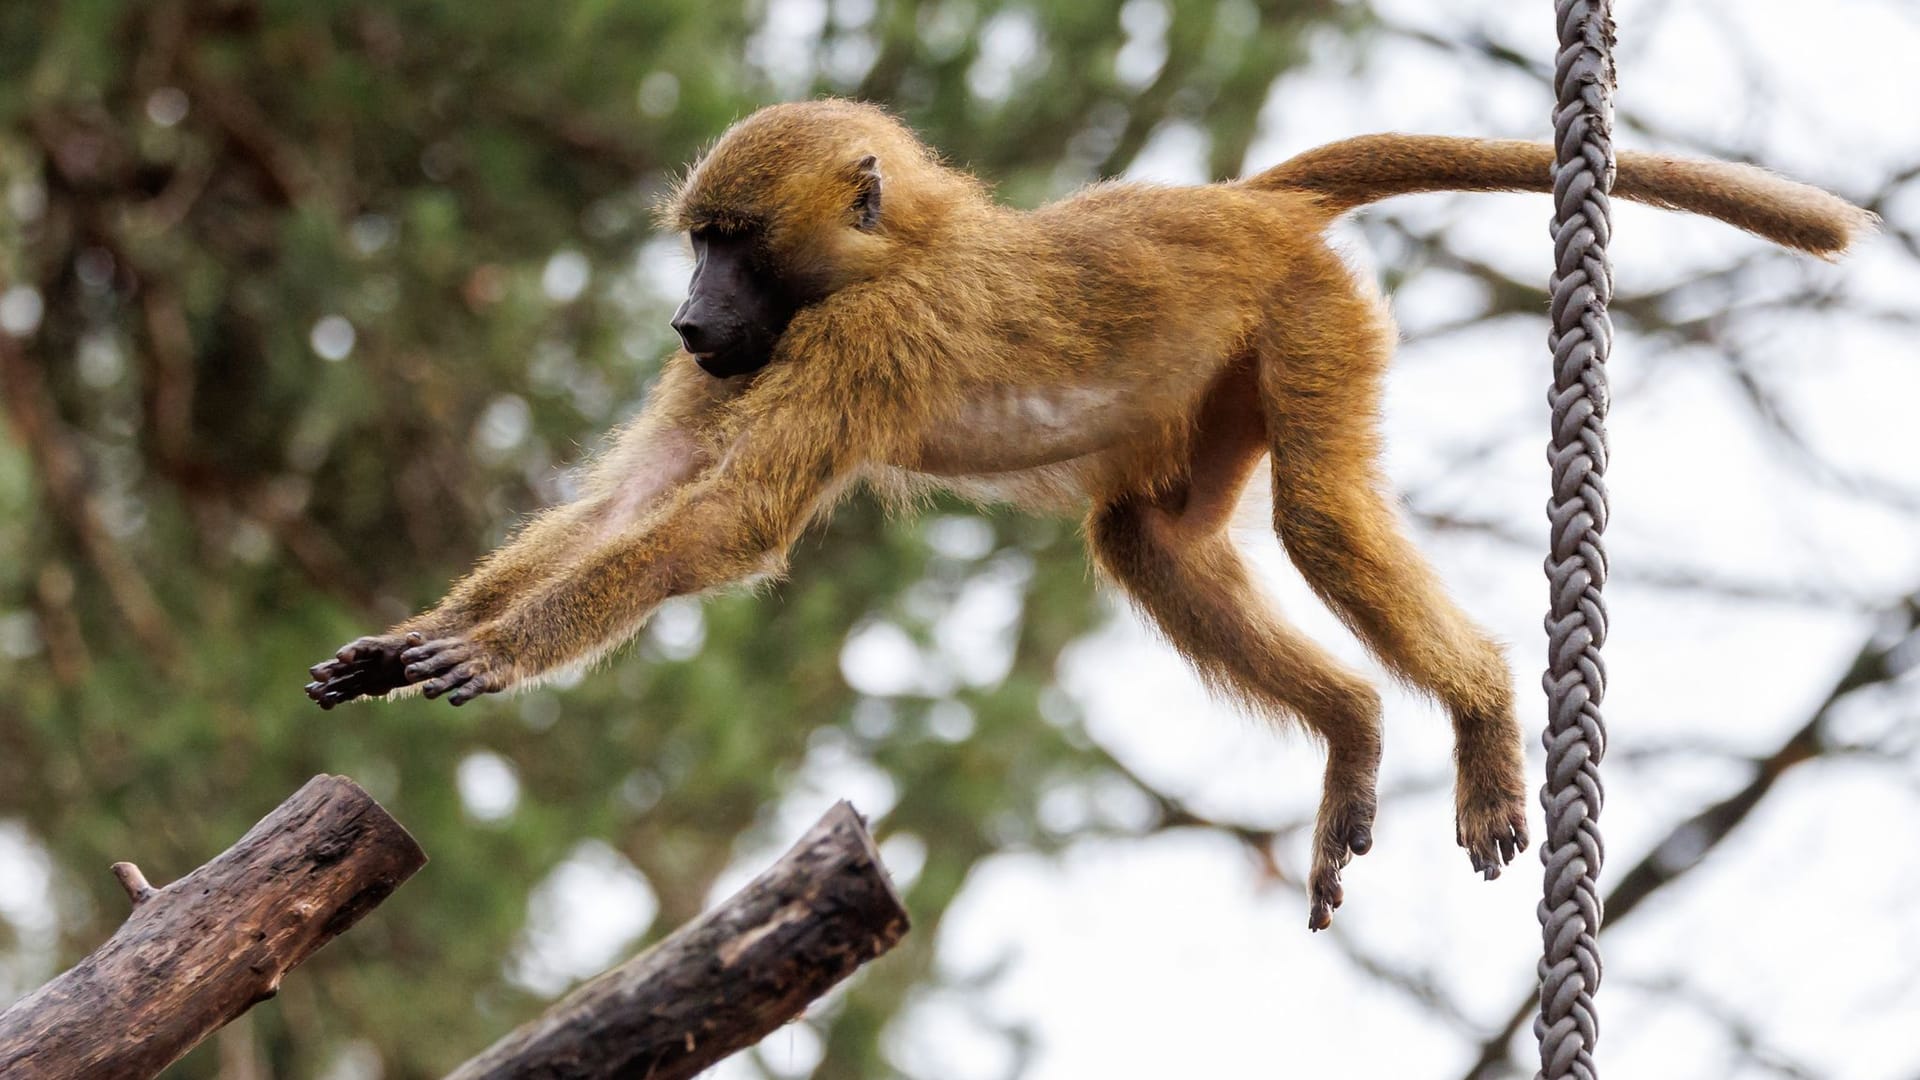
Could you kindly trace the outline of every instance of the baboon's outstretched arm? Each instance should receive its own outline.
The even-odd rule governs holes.
[[[439,604],[381,634],[358,638],[312,669],[307,694],[326,709],[354,697],[382,695],[407,686],[400,654],[416,642],[462,635],[500,616],[515,600],[533,592],[604,543],[608,537],[626,532],[712,464],[703,444],[703,431],[721,398],[716,384],[679,357],[667,368],[642,412],[617,435],[609,449],[585,472],[580,498],[540,513],[456,584]]]
[[[460,703],[598,656],[632,635],[661,601],[779,570],[787,547],[858,466],[900,424],[882,398],[899,383],[886,374],[894,360],[888,339],[872,334],[895,306],[876,295],[848,294],[818,305],[796,320],[780,346],[792,359],[749,383],[707,377],[684,355],[675,357],[642,414],[588,472],[581,499],[543,514],[457,585],[439,605],[383,634],[357,639],[314,668],[306,693],[324,707],[419,685],[427,695]]]
[[[668,501],[674,492],[712,465],[702,439],[718,402],[720,386],[677,356],[667,367],[642,412],[617,435],[608,450],[585,470],[578,499],[540,514],[503,547],[486,558],[435,607],[394,629],[401,634],[416,631],[431,636],[467,629],[495,618],[512,602],[613,536],[627,531]]]
[[[469,612],[467,625],[435,626],[431,613],[421,629],[402,629],[398,678],[457,705],[597,657],[632,636],[662,601],[781,571],[790,544],[876,447],[883,445],[889,412],[871,399],[886,387],[887,342],[868,333],[848,334],[848,325],[871,327],[875,301],[851,297],[822,304],[795,322],[784,344],[804,358],[767,372],[747,389],[728,391],[729,402],[699,411],[698,444],[723,446],[712,463],[642,508],[620,506],[635,499],[633,488],[594,481],[582,502],[600,513],[617,515],[620,524],[555,525],[576,530],[570,549],[536,537],[502,551],[451,599]],[[682,423],[641,429],[670,444],[689,427]],[[605,468],[618,470],[624,444],[610,454]],[[679,407],[665,401],[657,411],[674,417]],[[722,385],[701,375],[693,387]],[[531,564],[545,555],[551,565],[542,571]],[[831,353],[840,363],[818,362]]]
[[[834,447],[821,445],[816,453],[796,456],[791,449],[809,436],[776,423],[737,442],[714,468],[675,492],[661,509],[626,531],[610,537],[516,599],[493,619],[466,631],[414,643],[401,654],[404,677],[430,697],[446,695],[453,705],[541,677],[557,669],[592,659],[631,637],[661,602],[781,570],[787,549],[843,474]]]

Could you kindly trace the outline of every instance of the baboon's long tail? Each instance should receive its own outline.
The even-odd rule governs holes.
[[[1388,133],[1356,137],[1312,149],[1242,182],[1253,188],[1287,188],[1312,192],[1335,215],[1374,201],[1401,194],[1438,191],[1552,191],[1553,150],[1547,143]],[[1821,189],[1783,178],[1758,167],[1637,152],[1619,153],[1613,197],[1711,216],[1775,242],[1827,258],[1834,258],[1877,223],[1875,215]]]

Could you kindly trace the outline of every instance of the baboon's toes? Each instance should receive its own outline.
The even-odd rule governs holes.
[[[1370,850],[1372,843],[1372,838],[1370,825],[1356,823],[1347,830],[1345,842],[1349,850],[1356,856],[1365,854]]]
[[[1345,897],[1340,872],[1355,856],[1371,849],[1372,800],[1368,798],[1340,807],[1324,807],[1315,831],[1314,855],[1309,880],[1310,917],[1309,928],[1313,930],[1326,929],[1331,923],[1333,910],[1340,907]]]
[[[1330,792],[1323,802],[1316,825],[1316,849],[1339,854],[1339,865],[1344,865],[1348,855],[1364,855],[1370,850],[1373,842],[1372,830],[1375,814],[1375,797],[1370,789],[1356,790],[1343,796],[1337,796]]]
[[[1496,879],[1504,868],[1527,848],[1529,840],[1523,796],[1502,796],[1495,799],[1463,799],[1457,818],[1457,843],[1467,851],[1473,869],[1489,881]]]
[[[1330,928],[1333,910],[1342,905],[1344,894],[1337,866],[1323,865],[1316,861],[1316,865],[1311,875],[1309,887],[1310,910],[1308,924],[1310,931],[1317,931]]]
[[[1332,919],[1332,911],[1330,906],[1324,902],[1316,900],[1311,903],[1308,925],[1310,931],[1316,932],[1330,928]]]

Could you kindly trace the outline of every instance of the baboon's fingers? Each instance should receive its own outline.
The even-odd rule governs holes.
[[[399,656],[404,666],[402,673],[408,683],[417,683],[446,673],[473,656],[474,648],[470,642],[457,638],[448,638],[423,643],[408,649]]]
[[[464,686],[470,681],[484,674],[485,666],[481,660],[475,659],[459,664],[439,676],[421,684],[423,694],[430,699],[437,698],[451,690]]]
[[[329,710],[336,705],[370,693],[380,692],[371,689],[369,673],[363,670],[352,670],[336,678],[307,684],[306,694],[323,709]]]
[[[449,696],[449,703],[456,707],[460,706],[483,694],[495,692],[504,687],[504,680],[496,673],[488,671],[477,674],[469,679]]]
[[[336,658],[343,664],[351,664],[364,660],[376,659],[380,655],[389,651],[395,643],[389,635],[367,635],[356,639],[341,647],[336,653]]]
[[[352,659],[343,659],[338,656],[325,660],[310,667],[309,672],[311,678],[322,681],[341,677],[368,662],[357,654]],[[342,653],[348,650],[343,646]]]
[[[332,658],[316,664],[308,669],[312,682],[305,687],[307,695],[324,709],[359,696],[378,695],[406,684],[399,670],[397,655],[405,639],[392,635],[363,636],[341,647]]]

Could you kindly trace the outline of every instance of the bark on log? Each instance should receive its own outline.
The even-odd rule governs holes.
[[[908,916],[857,813],[844,801],[833,808],[780,860],[734,896],[642,954],[591,981],[450,1074],[447,1080],[595,1080],[620,1077],[674,1080],[691,1077],[730,1054],[760,1040],[862,964],[890,949],[908,930]]]
[[[164,888],[154,889],[130,862],[112,867],[133,902],[133,911],[114,936],[77,965],[0,1014],[0,1077],[12,1080],[143,1080],[156,1075],[214,1031],[276,992],[285,973],[362,918],[427,861],[413,838],[368,794],[348,778],[317,775],[220,856]]]

